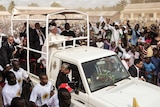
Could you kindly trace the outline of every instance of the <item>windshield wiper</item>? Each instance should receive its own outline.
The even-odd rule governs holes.
[[[125,78],[117,78],[116,77],[115,82],[118,82],[124,79]]]
[[[107,86],[108,85],[99,85],[101,86],[97,86],[96,89],[101,89]]]
[[[118,82],[122,80],[127,79],[131,80],[131,77],[130,79],[128,75],[127,77],[123,78],[119,78],[115,79],[115,82]]]
[[[94,88],[95,90],[94,91],[104,88],[110,86],[118,86],[116,84],[112,83],[111,84],[105,85],[101,85]]]
[[[112,83],[106,86],[117,86],[114,82]]]
[[[128,77],[130,76],[126,77],[123,79],[127,79],[131,80],[132,79]]]

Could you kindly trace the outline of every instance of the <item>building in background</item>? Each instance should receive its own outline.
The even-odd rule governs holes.
[[[101,17],[105,18],[103,19],[110,18],[112,22],[121,22],[127,20],[131,20],[129,21],[133,24],[138,22],[147,25],[149,25],[153,23],[160,24],[160,2],[157,2],[153,3],[143,3],[133,4],[129,4],[121,11],[89,11],[85,12],[89,15],[89,18],[90,22],[98,22],[100,17]],[[37,19],[41,18],[43,17],[43,13],[41,16],[35,16],[35,14],[39,13],[47,12],[48,13],[52,12],[56,10],[67,9],[63,7],[59,8],[47,7],[31,7],[15,6],[12,12],[13,12],[12,14],[15,14],[15,17],[18,13],[18,15],[17,17],[23,17],[25,16],[20,16],[19,14],[24,13],[26,16],[29,12],[29,14],[34,14],[32,17],[37,17]],[[11,13],[10,13],[6,11],[0,11],[0,33],[3,33],[10,34],[11,16]],[[79,16],[75,16],[75,18],[82,18]],[[22,25],[22,23],[19,23],[18,26]]]
[[[90,22],[95,22],[99,21],[99,19],[101,16],[106,19],[107,18],[109,18],[113,20],[111,21],[119,20],[120,14],[120,12],[118,11],[87,11],[89,12],[85,12],[89,15]]]
[[[123,20],[137,21],[141,21],[145,23],[152,22],[152,23],[155,22],[160,21],[160,2],[155,2],[157,3],[143,3],[133,4],[129,4],[124,8],[125,9],[121,11],[120,19]]]

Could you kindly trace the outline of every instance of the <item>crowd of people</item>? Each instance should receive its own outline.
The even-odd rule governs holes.
[[[14,60],[13,62],[13,66],[12,70],[8,69],[8,71],[4,72],[3,75],[4,76],[6,80],[3,81],[4,85],[1,84],[2,91],[0,95],[1,102],[1,106],[4,107],[70,107],[71,103],[71,98],[70,91],[71,93],[73,89],[68,85],[69,79],[67,76],[67,75],[70,71],[70,69],[69,64],[65,63],[63,63],[60,71],[58,75],[56,83],[56,87],[58,91],[58,94],[54,92],[54,88],[55,89],[53,85],[49,80],[48,82],[48,76],[44,72],[39,74],[39,78],[40,82],[34,86],[30,83],[31,81],[27,73],[20,67],[19,66],[19,62],[18,60]],[[26,79],[25,81],[23,80]]]
[[[5,41],[4,41],[0,50],[0,62],[1,80],[0,84],[2,91],[0,98],[1,102],[4,107],[69,107],[71,103],[71,97],[70,93],[73,89],[67,84],[69,79],[66,75],[70,72],[70,68],[68,64],[62,64],[62,67],[58,75],[57,80],[55,86],[59,93],[54,93],[54,85],[49,81],[45,71],[46,63],[45,64],[46,55],[42,54],[32,51],[29,52],[30,66],[30,72],[35,74],[39,76],[40,83],[33,86],[29,76],[26,71],[27,69],[27,50],[23,48],[23,47],[27,47],[26,23],[24,23],[24,28],[22,32],[20,32],[19,37],[10,36],[10,34]],[[114,51],[122,61],[126,69],[130,72],[131,76],[136,78],[156,85],[160,85],[160,38],[160,29],[158,25],[153,24],[149,26],[143,26],[137,23],[133,27],[128,20],[126,23],[112,22],[109,18],[98,21],[96,24],[91,23],[89,24],[90,36],[90,46],[92,46],[109,50]],[[58,41],[54,42],[55,40],[68,39],[73,38],[81,36],[85,36],[86,32],[86,27],[82,25],[78,28],[70,25],[70,24],[66,22],[63,29],[54,22],[49,24],[49,32],[48,37],[49,41],[53,41],[49,45],[49,52],[54,51],[62,45],[62,41]],[[45,27],[41,27],[39,23],[35,23],[35,28],[29,28],[29,47],[38,51],[46,52],[47,41],[45,40],[46,38]],[[67,41],[65,46],[72,45],[74,41]],[[86,43],[79,41],[75,42],[80,45],[84,45]],[[16,45],[21,45],[22,47],[16,47]],[[13,89],[12,91],[9,89]]]
[[[153,24],[149,26],[143,26],[137,23],[132,27],[129,20],[124,23],[120,23],[116,22],[112,23],[111,24],[110,19],[107,19],[97,23],[93,26],[94,25],[90,24],[90,30],[91,38],[92,40],[91,45],[99,48],[102,48],[116,52],[119,57],[127,70],[131,73],[131,76],[136,77],[143,80],[156,85],[159,85],[160,81],[160,34],[159,29],[160,31],[159,25]]]
[[[7,107],[69,107],[71,103],[71,98],[70,91],[73,89],[69,87],[69,86],[66,81],[61,80],[57,78],[57,80],[59,83],[56,87],[58,91],[58,95],[54,93],[54,85],[50,82],[48,80],[45,69],[45,63],[46,62],[42,63],[45,56],[43,54],[37,53],[33,51],[30,51],[29,55],[30,61],[30,72],[35,74],[39,76],[40,82],[40,83],[34,86],[27,72],[26,73],[27,67],[27,49],[26,51],[27,44],[26,23],[24,23],[24,31],[20,33],[20,40],[16,40],[14,39],[18,39],[13,36],[9,35],[6,40],[3,41],[0,52],[0,72],[1,76],[0,74],[1,79],[0,84],[2,90],[1,91],[0,101],[2,106]],[[34,29],[30,28],[28,29],[30,30],[29,37],[30,48],[35,50],[38,51],[45,51],[46,42],[45,37],[46,37],[44,32],[42,32],[46,29],[41,27],[39,23],[35,23],[35,27]],[[52,23],[49,27],[49,41],[51,41],[65,39],[69,40],[69,38],[75,37],[75,36],[74,32],[70,30],[70,26],[68,22],[65,25],[65,29],[66,30],[62,31],[57,27],[55,23]],[[51,50],[49,51],[53,51],[56,49],[60,46],[62,42],[60,41],[49,44]],[[60,71],[69,71],[71,70],[67,67],[70,65],[63,64],[62,67],[63,69]],[[41,65],[37,67],[37,66],[40,62],[42,64]],[[62,33],[68,36],[63,36],[61,35]],[[73,42],[69,42],[65,45],[69,45],[67,44]],[[65,78],[65,74],[64,72],[64,76]],[[21,44],[21,47],[17,47],[20,46]],[[12,91],[9,90],[12,89]],[[20,42],[15,42],[18,41]]]

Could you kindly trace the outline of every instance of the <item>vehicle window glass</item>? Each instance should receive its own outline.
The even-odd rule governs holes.
[[[82,66],[84,70],[84,72],[86,76],[87,81],[90,88],[91,92],[101,89],[107,86],[112,85],[117,82],[130,76],[129,75],[129,74],[124,67],[119,58],[115,55],[116,56],[111,56],[98,59],[83,63]]]

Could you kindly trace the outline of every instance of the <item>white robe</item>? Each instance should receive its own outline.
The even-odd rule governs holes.
[[[120,38],[120,36],[119,38],[120,34],[123,34],[122,29],[120,29],[116,30],[113,26],[109,25],[106,25],[105,28],[106,30],[109,29],[112,31],[111,39],[111,43],[113,41],[115,41],[116,45],[116,48],[118,46],[118,42]]]
[[[50,32],[48,35],[48,42],[51,42],[52,40],[52,43],[49,43],[49,56],[50,56],[52,52],[57,50],[57,48],[58,50],[60,46],[61,47],[63,41],[55,41],[58,40],[63,40],[67,38],[66,36],[63,36],[57,33],[56,35]],[[36,61],[38,62],[42,61],[43,65],[46,66],[46,55],[45,54],[41,54],[41,57]],[[45,40],[44,45],[42,47],[42,52],[46,52],[45,53],[47,52],[47,47],[46,49],[47,44],[47,40]]]

